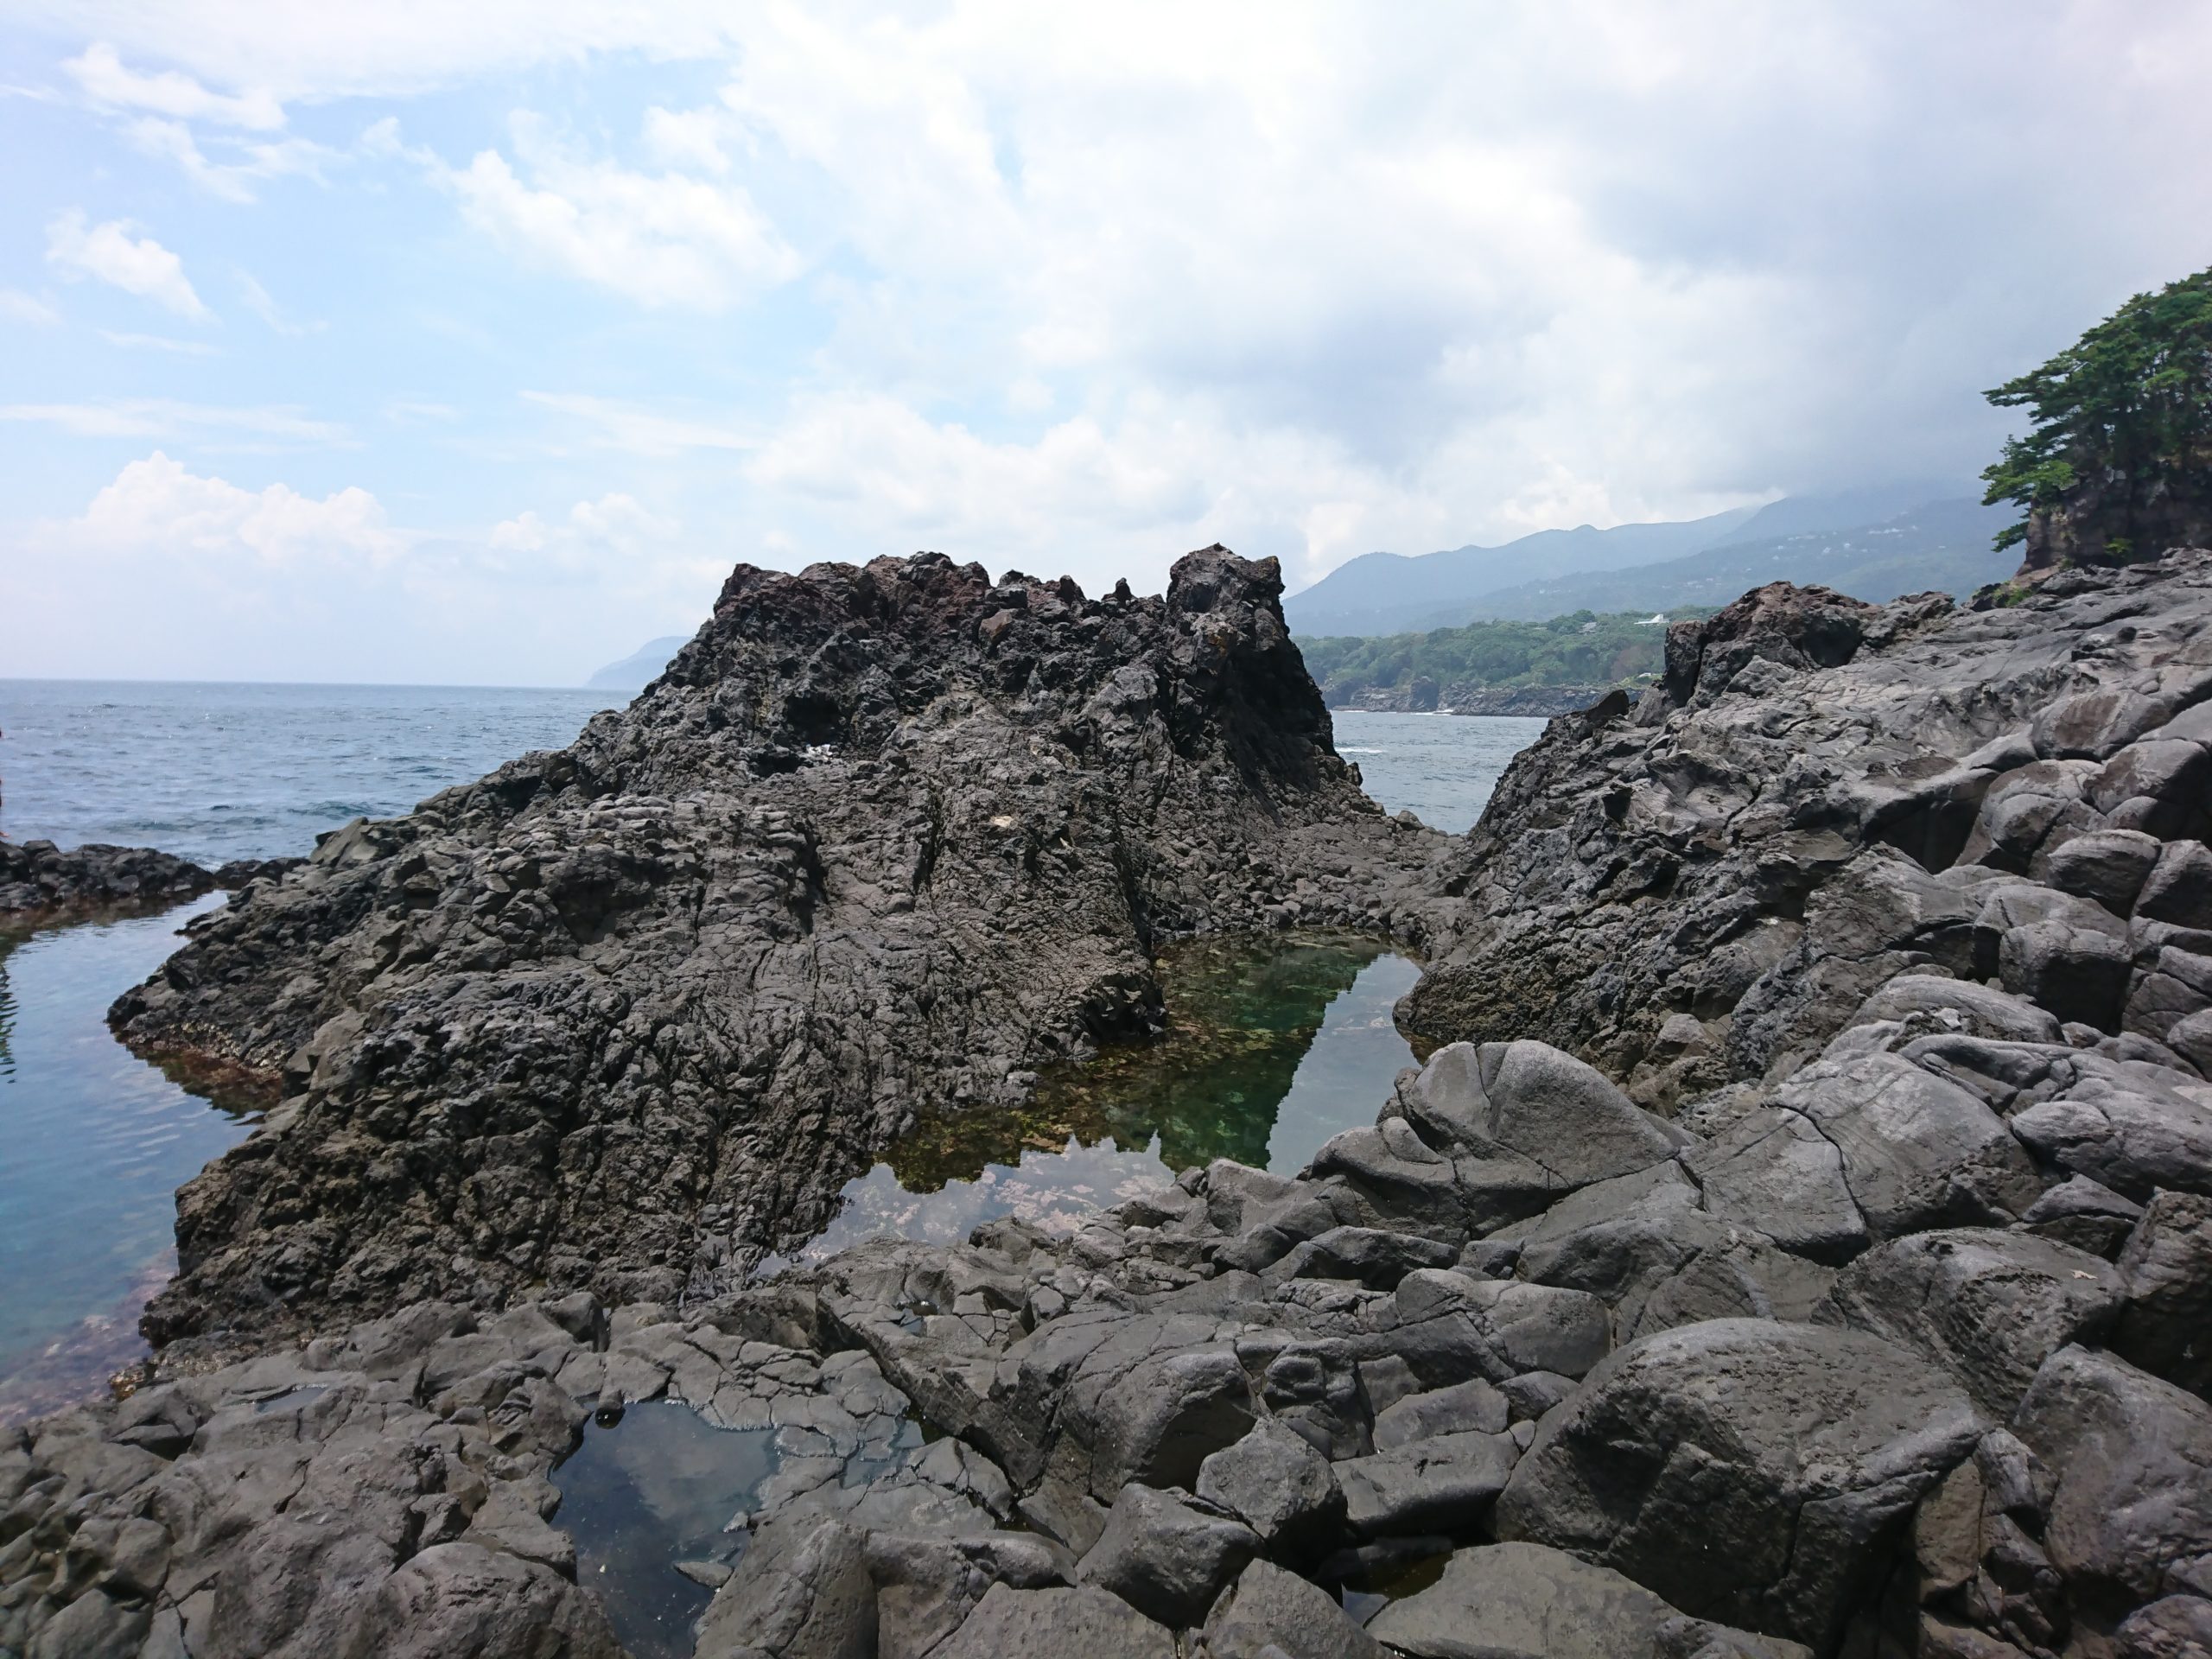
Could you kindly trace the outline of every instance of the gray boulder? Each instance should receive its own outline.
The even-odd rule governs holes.
[[[2138,1605],[2173,1594],[2212,1595],[2212,1406],[2106,1353],[2068,1347],[2047,1361],[2017,1413],[2013,1429],[2056,1478],[2043,1542],[2051,1561],[2064,1576],[2075,1606],[2108,1627]]]
[[[1456,1244],[1417,1235],[1367,1227],[1339,1226],[1298,1245],[1262,1274],[1265,1281],[1273,1285],[1296,1277],[1349,1280],[1378,1289],[1393,1289],[1407,1273],[1418,1268],[1450,1267],[1458,1254]]]
[[[1713,1140],[1683,1154],[1683,1161],[1702,1187],[1707,1205],[1714,1215],[1741,1223],[1771,1239],[1783,1249],[1820,1262],[1840,1263],[1864,1249],[1871,1238],[1866,1219],[1853,1197],[1839,1147],[1803,1114],[1796,1110],[1755,1109]]]
[[[2125,1288],[2121,1275],[2102,1259],[2030,1233],[1959,1229],[1915,1235],[1872,1249],[1842,1271],[1820,1317],[1897,1342],[1951,1371],[1993,1422],[2007,1421],[2049,1355],[2069,1344],[2100,1342],[2119,1317]]]
[[[868,1659],[877,1651],[878,1624],[875,1590],[868,1564],[865,1533],[832,1516],[797,1513],[776,1517],[763,1526],[728,1581],[717,1592],[702,1621],[695,1650],[698,1659],[732,1659],[757,1651],[780,1659]]]
[[[1391,1451],[1338,1462],[1334,1469],[1346,1499],[1346,1522],[1365,1538],[1433,1534],[1461,1535],[1482,1524],[1506,1485],[1521,1449],[1509,1435],[1468,1432],[1448,1433],[1405,1444]]]
[[[2063,1040],[2058,1020],[2047,1011],[2004,990],[1969,980],[1929,974],[1903,974],[1891,979],[1863,1001],[1847,1024],[1856,1027],[1921,1015],[1978,1037],[1996,1040],[2056,1043]]]
[[[421,1551],[383,1583],[362,1618],[335,1650],[346,1659],[443,1659],[463,1653],[474,1659],[621,1659],[622,1651],[596,1602],[551,1571],[495,1551],[458,1541]]]
[[[1857,1332],[1732,1319],[1679,1328],[1639,1340],[1609,1357],[1541,1429],[1498,1503],[1494,1522],[1499,1538],[1553,1545],[1627,1573],[1691,1615],[1781,1634],[1828,1651],[1892,1563],[1898,1529],[1922,1495],[1971,1451],[1983,1427],[1967,1396],[1949,1376],[1897,1345]]]
[[[2212,1600],[2195,1596],[2166,1597],[2132,1613],[2114,1632],[2114,1645],[2120,1659],[2201,1659],[2212,1653]]]
[[[2145,1203],[2161,1188],[2212,1195],[2212,1110],[2173,1089],[2143,1077],[2126,1088],[2101,1077],[2089,1077],[2063,1098],[2038,1103],[2014,1113],[2009,1122],[2012,1134],[2040,1157],[2068,1172],[2086,1175],[2135,1201]]]
[[[2156,838],[2136,830],[2105,830],[2076,836],[2050,853],[2045,867],[2050,883],[2062,891],[2094,900],[2119,916],[2128,916],[2147,877],[2160,858],[2162,845]]]
[[[1118,1598],[1092,1586],[1021,1591],[994,1585],[960,1627],[930,1659],[1007,1659],[1009,1655],[1035,1655],[1043,1659],[1176,1659],[1175,1637]]]
[[[1522,1281],[1478,1279],[1460,1272],[1421,1270],[1406,1275],[1393,1299],[1401,1325],[1389,1338],[1418,1375],[1431,1386],[1455,1382],[1467,1376],[1469,1362],[1496,1367],[1491,1381],[1529,1370],[1547,1370],[1580,1377],[1603,1357],[1611,1346],[1610,1320],[1604,1302],[1586,1292]]]
[[[2133,962],[2125,939],[2103,931],[2078,927],[2054,918],[2006,929],[1999,940],[1999,971],[2005,988],[2046,1009],[2063,1022],[2080,1022],[2106,1032],[2117,1031]]]
[[[1972,1092],[1894,1053],[1872,1052],[1814,1064],[1794,1075],[1776,1096],[1774,1107],[1748,1113],[1727,1131],[1683,1155],[1713,1213],[1753,1227],[1786,1250],[1828,1263],[1848,1260],[1872,1238],[1892,1237],[1938,1226],[2009,1223],[2031,1206],[2042,1190],[2032,1165],[1996,1114]]]
[[[2022,1217],[2022,1224],[2031,1231],[2109,1261],[2116,1257],[2143,1214],[2143,1207],[2088,1177],[2076,1175],[2047,1190]]]
[[[1132,1484],[1118,1494],[1101,1537],[1078,1564],[1078,1582],[1109,1591],[1149,1618],[1177,1630],[1200,1622],[1222,1589],[1259,1553],[1260,1538],[1242,1522],[1199,1510],[1173,1495]]]
[[[1504,1394],[1482,1378],[1406,1396],[1376,1414],[1372,1436],[1378,1450],[1389,1451],[1413,1441],[1440,1434],[1469,1432],[1495,1434],[1503,1433],[1510,1421],[1510,1404]]]
[[[1333,1539],[1344,1522],[1344,1498],[1331,1466],[1300,1435],[1272,1419],[1265,1419],[1236,1443],[1210,1455],[1201,1465],[1196,1488],[1198,1496],[1243,1520],[1269,1554],[1294,1557],[1323,1548]]]
[[[2212,1197],[2162,1191],[2153,1197],[2120,1256],[2118,1267],[2126,1282],[2126,1302],[2109,1346],[2130,1363],[2204,1397],[2212,1398]]]
[[[1553,1175],[1561,1191],[1648,1167],[1669,1157],[1686,1137],[1636,1106],[1594,1068],[1543,1042],[1516,1041],[1480,1045],[1451,1044],[1440,1050],[1400,1096],[1407,1116],[1433,1145],[1482,1158],[1521,1159],[1535,1163]]]
[[[1455,1551],[1437,1583],[1383,1608],[1368,1626],[1376,1639],[1416,1659],[1651,1659],[1659,1630],[1677,1613],[1667,1602],[1619,1573],[1535,1543],[1510,1542]]]
[[[2168,842],[2145,881],[2135,902],[2136,915],[2192,929],[2212,929],[2212,850],[2197,840]]]
[[[1315,1585],[1264,1560],[1252,1562],[1216,1603],[1203,1629],[1207,1659],[1386,1659],[1385,1650],[1373,1637],[1352,1622],[1332,1597]]]

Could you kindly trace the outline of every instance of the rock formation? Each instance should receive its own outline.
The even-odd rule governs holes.
[[[137,1393],[0,1438],[0,1649],[52,1653],[606,1655],[615,1649],[549,1478],[588,1418],[664,1396],[773,1444],[773,1466],[696,1580],[715,1586],[696,1637],[701,1659],[1131,1655],[1795,1659],[1844,1655],[2178,1659],[2212,1644],[2212,1427],[2202,1320],[2212,1293],[2212,861],[2202,845],[2212,749],[2212,553],[2110,574],[2061,574],[2015,608],[1961,614],[1932,600],[1871,609],[1812,589],[1765,588],[1671,641],[1664,693],[1562,719],[1516,766],[1475,834],[1432,869],[1426,839],[1342,809],[1318,728],[1230,779],[1221,731],[1175,750],[1152,817],[1210,855],[1264,794],[1287,823],[1273,848],[1342,849],[1301,907],[1414,920],[1433,964],[1408,1011],[1449,1042],[1294,1179],[1217,1160],[1062,1239],[1004,1220],[950,1248],[880,1240],[760,1283],[703,1283],[683,1303],[547,1290],[473,1266],[448,1292],[316,1338],[208,1371],[171,1354]],[[132,1020],[217,1020],[219,963],[337,975],[353,943],[389,937],[402,979],[303,1058],[295,1125],[328,1115],[318,1135],[188,1198],[222,1209],[226,1257],[200,1257],[185,1295],[251,1316],[246,1276],[335,1260],[343,1210],[304,1152],[370,1191],[416,1116],[479,1112],[505,1079],[463,1069],[454,1093],[410,1092],[408,998],[440,1010],[463,1058],[493,1031],[539,1041],[514,1001],[584,969],[461,969],[469,850],[537,827],[575,843],[648,728],[623,721],[352,845],[225,915]],[[1259,899],[1178,887],[1131,829],[1143,912],[1185,926],[1249,919]],[[652,696],[741,683],[759,633],[726,615]],[[1063,938],[1020,903],[1020,862],[995,866],[1007,954]],[[1194,584],[1259,572],[1205,555],[1143,636],[1171,655]],[[494,1162],[411,1179],[458,1205]],[[1261,600],[1247,629],[1205,624],[1230,661],[1268,633]],[[626,1090],[643,1045],[590,1072],[594,1101]],[[450,1251],[458,1225],[385,1201],[387,1212]],[[274,1044],[312,1018],[320,986],[270,1017]],[[555,883],[550,849],[507,906]],[[938,865],[983,857],[947,829]],[[423,904],[380,909],[386,876]],[[316,1318],[346,1302],[304,1279]]]
[[[169,906],[221,888],[241,890],[259,878],[280,876],[296,860],[232,861],[213,871],[165,852],[92,842],[65,852],[50,841],[36,839],[16,844],[0,839],[0,927],[18,931],[102,912],[142,911]]]
[[[264,1129],[183,1189],[177,1235],[182,1272],[147,1316],[156,1339],[318,1329],[436,1295],[486,1306],[524,1291],[588,1286],[613,1300],[709,1292],[768,1249],[802,1243],[830,1217],[839,1186],[922,1109],[1020,1093],[1035,1067],[1156,1016],[1154,944],[1174,933],[1332,921],[1387,926],[1389,890],[1369,877],[1443,841],[1375,810],[1331,747],[1327,715],[1281,625],[1277,567],[1211,548],[1179,563],[1165,598],[1085,598],[1072,582],[1002,581],[935,555],[779,575],[740,566],[701,632],[629,709],[597,715],[569,750],[528,756],[388,823],[358,823],[325,839],[303,868],[194,928],[188,946],[113,1011],[118,1033],[140,1052],[257,1072],[284,1095]]]

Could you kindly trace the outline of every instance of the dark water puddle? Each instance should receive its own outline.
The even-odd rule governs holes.
[[[727,1567],[741,1558],[750,1535],[730,1522],[754,1510],[762,1488],[783,1467],[784,1455],[776,1427],[721,1429],[681,1402],[661,1401],[600,1411],[588,1424],[582,1444],[551,1476],[563,1499],[552,1523],[569,1532],[577,1549],[577,1583],[601,1596],[617,1635],[633,1659],[684,1659],[693,1652],[695,1625],[712,1599],[713,1586],[679,1570],[678,1562],[699,1568]],[[849,1459],[842,1480],[856,1484],[888,1471],[922,1440],[918,1426],[908,1423],[889,1459]]]
[[[1282,1173],[1295,1173],[1332,1135],[1373,1122],[1399,1070],[1417,1063],[1416,1051],[1392,1021],[1392,1006],[1419,978],[1419,965],[1371,938],[1333,933],[1303,933],[1182,946],[1161,964],[1168,1027],[1157,1042],[1111,1047],[1090,1063],[1048,1069],[1025,1105],[978,1108],[925,1119],[887,1151],[881,1162],[846,1185],[840,1213],[798,1258],[814,1261],[865,1238],[887,1234],[928,1242],[960,1242],[979,1223],[1011,1213],[1065,1233],[1087,1217],[1220,1156]]]
[[[250,1113],[217,1109],[124,1050],[106,1027],[104,1011],[118,995],[149,975],[175,948],[182,921],[222,901],[215,895],[160,915],[87,921],[0,940],[0,1423],[20,1420],[95,1393],[108,1375],[146,1352],[135,1327],[144,1302],[174,1272],[174,1189],[251,1130]]]

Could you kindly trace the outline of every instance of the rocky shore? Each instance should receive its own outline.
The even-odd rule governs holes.
[[[213,870],[159,850],[91,843],[64,852],[49,840],[33,840],[20,843],[0,841],[0,928],[16,932],[103,912],[144,911],[176,904],[218,889],[241,890],[259,878],[281,876],[295,860],[232,861]]]
[[[285,1105],[181,1198],[186,1272],[154,1323],[175,1341],[137,1392],[0,1437],[0,1650],[29,1655],[609,1655],[620,1651],[551,1479],[591,1417],[669,1397],[772,1448],[772,1469],[706,1557],[700,1656],[1305,1656],[2183,1659],[2212,1646],[2212,553],[2044,581],[2020,605],[1970,613],[1930,597],[1878,607],[1777,585],[1670,635],[1664,689],[1554,721],[1462,842],[1363,809],[1281,625],[1273,571],[1212,550],[1184,562],[1165,601],[1103,601],[925,562],[735,579],[715,620],[632,711],[391,824],[360,826],[216,918],[118,1018],[135,1042],[193,1041],[283,1077]],[[1403,1015],[1446,1045],[1294,1179],[1217,1161],[1063,1239],[1001,1221],[953,1248],[881,1241],[762,1282],[746,1282],[748,1243],[804,1230],[829,1179],[897,1127],[899,1100],[1019,1084],[1021,1064],[1143,1022],[1151,939],[1297,918],[1395,930],[1430,962]]]
[[[1332,749],[1327,714],[1281,624],[1278,569],[1212,548],[1179,561],[1164,598],[1085,597],[1072,582],[1001,581],[935,555],[779,575],[740,567],[701,632],[628,709],[598,715],[569,750],[527,756],[391,822],[357,823],[324,841],[305,867],[193,928],[187,947],[112,1013],[118,1033],[142,1053],[258,1075],[284,1096],[264,1128],[181,1191],[178,1278],[149,1311],[149,1335],[221,1351],[443,1297],[482,1306],[530,1290],[588,1288],[610,1302],[700,1297],[737,1281],[763,1252],[801,1244],[830,1218],[840,1186],[921,1112],[1021,1096],[1037,1068],[1157,1020],[1154,945],[1174,935],[1321,924],[1414,929],[1445,836],[1384,817]]]

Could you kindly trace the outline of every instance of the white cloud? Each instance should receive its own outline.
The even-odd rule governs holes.
[[[520,395],[524,401],[569,416],[586,425],[595,445],[641,455],[664,457],[697,450],[741,451],[757,447],[758,438],[738,425],[677,415],[626,402],[590,395],[524,391]]]
[[[303,176],[324,182],[323,167],[340,158],[340,153],[312,141],[295,137],[266,143],[229,142],[226,147],[238,160],[212,160],[202,151],[191,129],[181,121],[147,116],[130,122],[124,130],[132,143],[144,154],[175,163],[194,183],[220,199],[241,204],[256,200],[259,182],[283,176]]]
[[[550,63],[574,64],[598,53],[634,53],[655,60],[715,55],[728,50],[743,18],[722,0],[658,0],[647,6],[624,0],[474,0],[474,3],[302,6],[290,0],[170,0],[151,6],[137,0],[24,0],[29,10],[45,12],[61,35],[111,41],[130,57],[174,64],[207,85],[259,88],[280,102],[417,93],[487,74]]]
[[[0,318],[14,322],[48,327],[58,325],[62,320],[60,313],[52,306],[38,297],[19,289],[10,288],[0,288]]]
[[[111,220],[90,227],[83,211],[72,209],[54,218],[48,226],[47,261],[68,274],[88,276],[195,320],[207,320],[210,315],[187,277],[179,257],[150,237],[133,238],[130,220]]]
[[[0,405],[0,420],[49,425],[77,436],[153,438],[245,436],[298,446],[336,446],[348,442],[344,426],[308,417],[292,406],[232,407],[141,398],[87,403],[28,403]]]
[[[110,556],[156,553],[204,563],[212,559],[278,567],[315,562],[344,565],[388,563],[406,550],[410,537],[390,527],[375,496],[359,487],[344,488],[318,500],[277,483],[255,493],[218,478],[198,476],[157,449],[145,460],[130,462],[94,497],[83,516],[60,527],[62,538],[82,550]]]
[[[97,42],[64,66],[92,103],[111,107],[145,109],[167,117],[207,121],[256,130],[271,130],[283,127],[286,119],[281,104],[264,90],[234,97],[211,92],[191,76],[176,71],[142,75],[124,67],[112,45]]]
[[[707,110],[677,112],[656,105],[647,109],[643,127],[643,139],[647,150],[664,168],[689,168],[721,175],[728,172],[732,162],[724,149],[727,122],[719,111]]]
[[[538,571],[556,570],[573,575],[620,575],[661,563],[677,545],[681,524],[650,512],[630,494],[612,492],[595,501],[577,501],[565,517],[550,523],[531,510],[493,526],[486,543],[500,568]]]
[[[518,111],[510,122],[516,153],[531,175],[527,183],[499,150],[481,150],[466,168],[437,168],[435,176],[455,195],[470,223],[530,260],[623,294],[644,305],[718,311],[798,276],[801,264],[742,188],[672,174],[645,175],[609,162],[579,159],[552,137],[537,118]]]
[[[288,318],[263,285],[249,273],[242,270],[237,273],[243,298],[247,305],[273,332],[289,338],[299,338],[320,331],[326,326],[323,322],[301,323]]]

